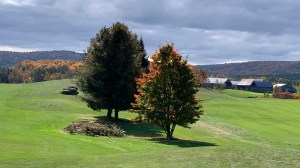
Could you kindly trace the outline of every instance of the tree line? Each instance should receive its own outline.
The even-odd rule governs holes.
[[[55,60],[59,59],[64,60],[72,60],[77,62],[82,61],[83,55],[83,53],[78,53],[71,51],[44,51],[24,52],[20,52],[4,51],[0,51],[0,66],[9,67],[11,67],[16,64],[25,60],[35,60],[33,61],[45,59]]]
[[[16,64],[12,67],[11,68],[7,67],[0,67],[0,82],[3,83],[25,83],[38,82],[50,80],[63,79],[71,78],[75,75],[75,70],[83,63],[67,60],[40,60],[36,61],[26,60]]]

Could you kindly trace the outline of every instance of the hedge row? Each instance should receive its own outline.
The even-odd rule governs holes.
[[[299,95],[295,95],[289,92],[282,92],[280,93],[273,93],[273,98],[288,99],[300,99],[300,96]]]

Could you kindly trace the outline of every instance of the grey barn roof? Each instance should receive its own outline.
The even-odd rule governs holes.
[[[231,81],[232,85],[238,85],[240,81]]]
[[[226,83],[229,79],[227,78],[207,78],[204,83],[218,83],[222,84]]]
[[[240,86],[248,86],[253,85],[251,84],[255,81],[259,82],[263,82],[263,79],[243,79],[237,84]]]
[[[243,79],[237,84],[240,86],[249,86],[253,83],[254,79]]]

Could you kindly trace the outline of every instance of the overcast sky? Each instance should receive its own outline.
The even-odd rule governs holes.
[[[43,50],[70,50],[78,52],[82,52],[87,49],[90,39],[104,26],[110,27],[114,22],[119,21],[128,25],[130,30],[138,35],[143,37],[147,52],[150,57],[157,50],[159,46],[168,42],[174,42],[176,47],[184,56],[188,56],[189,62],[195,64],[210,64],[230,62],[277,60],[300,60],[300,0],[294,0],[0,0],[0,50],[22,51]]]

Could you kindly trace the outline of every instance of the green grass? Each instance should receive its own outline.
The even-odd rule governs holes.
[[[233,97],[246,98],[255,98],[264,97],[264,94],[263,93],[249,92],[251,91],[236,90],[235,90],[228,89],[224,90],[219,91],[224,94],[226,94]]]
[[[105,111],[97,112],[91,110],[75,96],[67,96],[59,94],[60,90],[70,84],[69,79],[29,84],[0,84],[0,167],[300,167],[300,100],[286,100],[267,98],[245,98],[256,96],[261,97],[261,94],[231,90],[223,90],[222,93],[201,88],[197,96],[202,99],[201,103],[204,107],[205,114],[198,123],[192,125],[191,129],[177,127],[174,134],[181,141],[168,141],[161,139],[165,136],[159,127],[139,123],[133,125],[129,120],[134,114],[126,112],[120,112],[121,121],[117,123],[120,127],[127,131],[128,136],[124,138],[92,137],[80,135],[68,135],[60,130],[73,121],[80,119],[92,119],[105,116]]]

